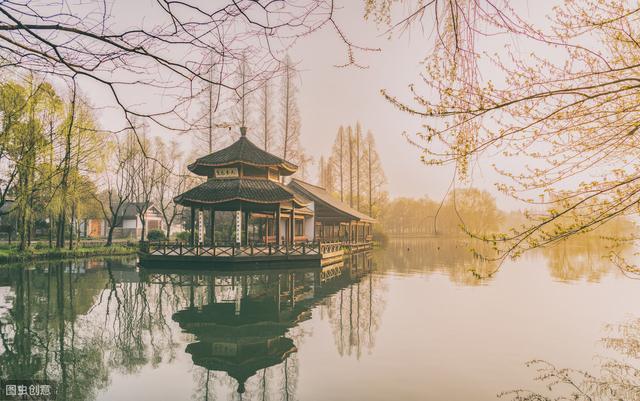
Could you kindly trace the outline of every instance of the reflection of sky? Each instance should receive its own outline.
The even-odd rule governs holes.
[[[519,260],[506,262],[494,278],[479,286],[460,280],[456,259],[466,260],[462,253],[452,255],[450,269],[428,253],[414,259],[406,258],[403,252],[421,252],[422,247],[414,246],[409,250],[391,246],[376,257],[377,269],[370,282],[367,278],[356,285],[346,287],[325,299],[312,309],[312,318],[301,323],[287,334],[296,344],[298,351],[290,360],[291,378],[295,380],[295,399],[308,401],[321,400],[421,400],[428,399],[469,400],[494,400],[497,392],[517,388],[537,388],[532,380],[536,373],[523,364],[530,359],[544,359],[563,367],[593,369],[597,366],[593,356],[601,352],[599,340],[604,334],[605,325],[624,321],[637,312],[635,306],[640,301],[639,282],[615,273],[615,269],[591,282],[585,278],[562,282],[543,252],[527,254]],[[145,291],[152,310],[162,298],[172,339],[175,344],[174,352],[162,352],[162,361],[156,367],[147,363],[134,373],[125,373],[112,366],[108,387],[99,392],[97,400],[110,401],[127,399],[146,400],[166,399],[187,400],[202,389],[203,370],[194,365],[183,349],[195,339],[170,318],[175,309],[185,308],[188,296],[186,286],[174,293],[170,286],[164,288],[162,297],[158,298],[160,286],[153,285]],[[234,392],[237,384],[218,371],[211,376],[213,390],[221,400],[238,399]],[[283,364],[267,368],[267,385],[275,399],[279,399]],[[104,303],[80,320],[97,329],[103,324],[105,309]],[[261,372],[247,381],[248,394],[259,395],[262,383]],[[207,299],[202,287],[196,293],[196,303]],[[390,267],[382,262],[396,259],[399,263]],[[156,333],[154,341],[161,343],[167,339]],[[178,306],[172,300],[172,293],[182,299]],[[582,260],[583,253],[570,256]]]
[[[292,399],[309,401],[322,400],[494,400],[497,392],[518,388],[537,388],[533,380],[536,372],[523,366],[530,359],[544,359],[560,367],[594,370],[598,365],[593,355],[603,355],[600,339],[605,335],[605,325],[616,324],[637,316],[636,306],[640,300],[639,281],[628,279],[603,263],[593,266],[587,261],[596,259],[596,249],[575,247],[556,252],[532,252],[515,261],[507,261],[494,277],[480,285],[464,269],[471,261],[458,243],[441,241],[434,246],[427,241],[393,243],[374,255],[376,272],[349,286],[349,280],[322,285],[326,298],[315,301],[309,316],[284,334],[294,342],[298,350],[283,363],[266,368],[266,384],[261,370],[247,381],[244,399],[261,399],[262,385],[267,388],[267,399],[282,399],[285,366]],[[105,363],[106,388],[94,389],[99,401],[178,399],[202,399],[205,370],[195,365],[185,347],[197,340],[193,333],[184,332],[173,317],[175,312],[187,309],[191,299],[189,275],[183,275],[187,285],[173,285],[155,278],[152,284],[130,279],[119,272],[134,272],[131,267],[111,263],[113,276],[127,278],[109,284],[107,270],[94,263],[85,273],[73,274],[73,306],[65,299],[67,349],[70,353],[72,327],[77,356],[88,350],[93,357],[82,359],[89,366]],[[23,290],[31,277],[32,313],[41,315],[47,299],[42,296],[47,278],[44,268],[24,273]],[[220,400],[238,399],[236,382],[221,371],[210,373],[210,390]],[[4,277],[13,287],[0,287],[2,304],[13,304],[19,269]],[[211,303],[206,285],[196,287],[193,296],[195,306]],[[219,300],[233,301],[234,291],[219,293]],[[56,319],[55,295],[49,319]],[[50,335],[56,338],[57,323],[51,324]],[[42,336],[43,325],[33,325],[36,334]],[[205,276],[195,275],[200,284],[208,283]],[[259,286],[249,290],[249,294],[263,293]],[[117,332],[124,337],[117,352]],[[122,331],[117,330],[118,318],[126,325]],[[109,296],[111,287],[116,289],[118,296]],[[565,262],[573,267],[568,271],[562,267]],[[42,343],[30,342],[34,350]],[[12,335],[11,326],[3,332]],[[44,315],[35,320],[43,323]],[[57,366],[55,357],[50,364]]]

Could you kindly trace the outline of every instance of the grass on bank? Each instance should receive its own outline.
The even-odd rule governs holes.
[[[0,247],[0,264],[34,260],[53,259],[68,259],[95,256],[126,255],[134,254],[137,250],[136,245],[115,244],[109,247],[103,246],[81,246],[73,249],[63,248],[52,248],[40,246],[34,246],[20,252],[15,246],[9,246],[3,243]]]

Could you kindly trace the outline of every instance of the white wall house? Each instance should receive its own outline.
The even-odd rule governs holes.
[[[129,202],[122,207],[120,215],[119,223],[114,230],[114,238],[124,238],[139,239],[142,232],[142,221],[139,216],[138,210],[142,208],[141,204],[137,203]],[[109,227],[105,219],[86,219],[81,225],[81,232],[85,237],[98,238],[107,236]],[[155,205],[151,204],[148,208],[145,214],[145,220],[146,224],[145,231],[147,235],[152,230],[160,229],[166,233],[166,227],[160,211]],[[172,225],[171,230],[172,234],[183,231],[182,219],[178,215]]]

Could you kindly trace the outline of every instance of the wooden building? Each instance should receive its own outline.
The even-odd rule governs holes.
[[[348,246],[354,247],[372,243],[372,229],[375,219],[355,209],[335,198],[323,188],[294,178],[288,183],[288,188],[301,198],[311,202],[314,212],[315,225],[314,230],[314,238],[318,241],[329,242],[338,241]]]
[[[203,243],[205,238],[209,237],[212,245],[216,243],[215,232],[215,211],[234,211],[236,218],[236,234],[235,243],[241,246],[251,244],[291,244],[308,240],[304,232],[304,221],[313,215],[305,202],[299,198],[281,182],[282,177],[289,176],[296,172],[297,166],[259,148],[249,140],[243,126],[240,138],[230,146],[198,159],[187,168],[195,174],[207,177],[205,182],[176,197],[175,202],[191,209],[191,242],[195,244]],[[202,227],[202,213],[210,213],[211,227]],[[251,220],[260,222],[258,229],[249,230]],[[205,235],[208,229],[211,235]]]
[[[142,243],[141,262],[157,261],[170,262],[198,261],[239,262],[263,262],[306,261],[325,265],[341,258],[345,249],[358,250],[371,246],[371,227],[373,219],[334,199],[323,189],[293,178],[287,186],[282,183],[284,177],[290,176],[296,172],[297,166],[261,149],[249,140],[243,126],[240,138],[230,146],[198,159],[187,168],[195,174],[206,178],[205,182],[175,197],[175,202],[188,208],[190,212],[190,240],[188,244],[176,243]],[[216,238],[216,212],[233,212],[235,224],[234,237],[231,242]]]

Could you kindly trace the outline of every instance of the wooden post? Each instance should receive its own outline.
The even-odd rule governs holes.
[[[198,241],[197,245],[199,246],[204,245],[205,237],[204,216],[203,207],[201,206],[198,211]],[[202,232],[202,236],[200,236],[200,232]],[[202,226],[201,228],[201,224],[202,222]]]
[[[235,235],[236,237],[235,239],[236,245],[241,246],[242,244],[242,224],[238,224],[237,220],[236,223],[236,231]],[[236,212],[236,219],[239,217],[241,220],[243,215],[242,210],[242,204],[240,204],[239,209],[237,214]],[[238,230],[240,231],[239,236],[238,234]]]
[[[190,207],[191,211],[191,220],[190,245],[193,246],[195,242],[195,208],[192,206]]]
[[[280,206],[279,204],[275,214],[275,240],[276,245],[280,245],[280,230],[281,210]]]
[[[212,207],[210,210],[210,215],[211,223],[210,221],[211,233],[211,246],[214,247],[215,247],[215,211]]]
[[[244,231],[245,245],[248,245],[249,241],[249,237],[248,234],[249,234],[248,230],[249,224],[249,220],[250,212],[245,210],[244,215],[243,229]]]
[[[295,204],[292,200],[291,208],[292,207],[291,211],[290,220],[290,244],[292,245],[294,244],[295,228]]]

